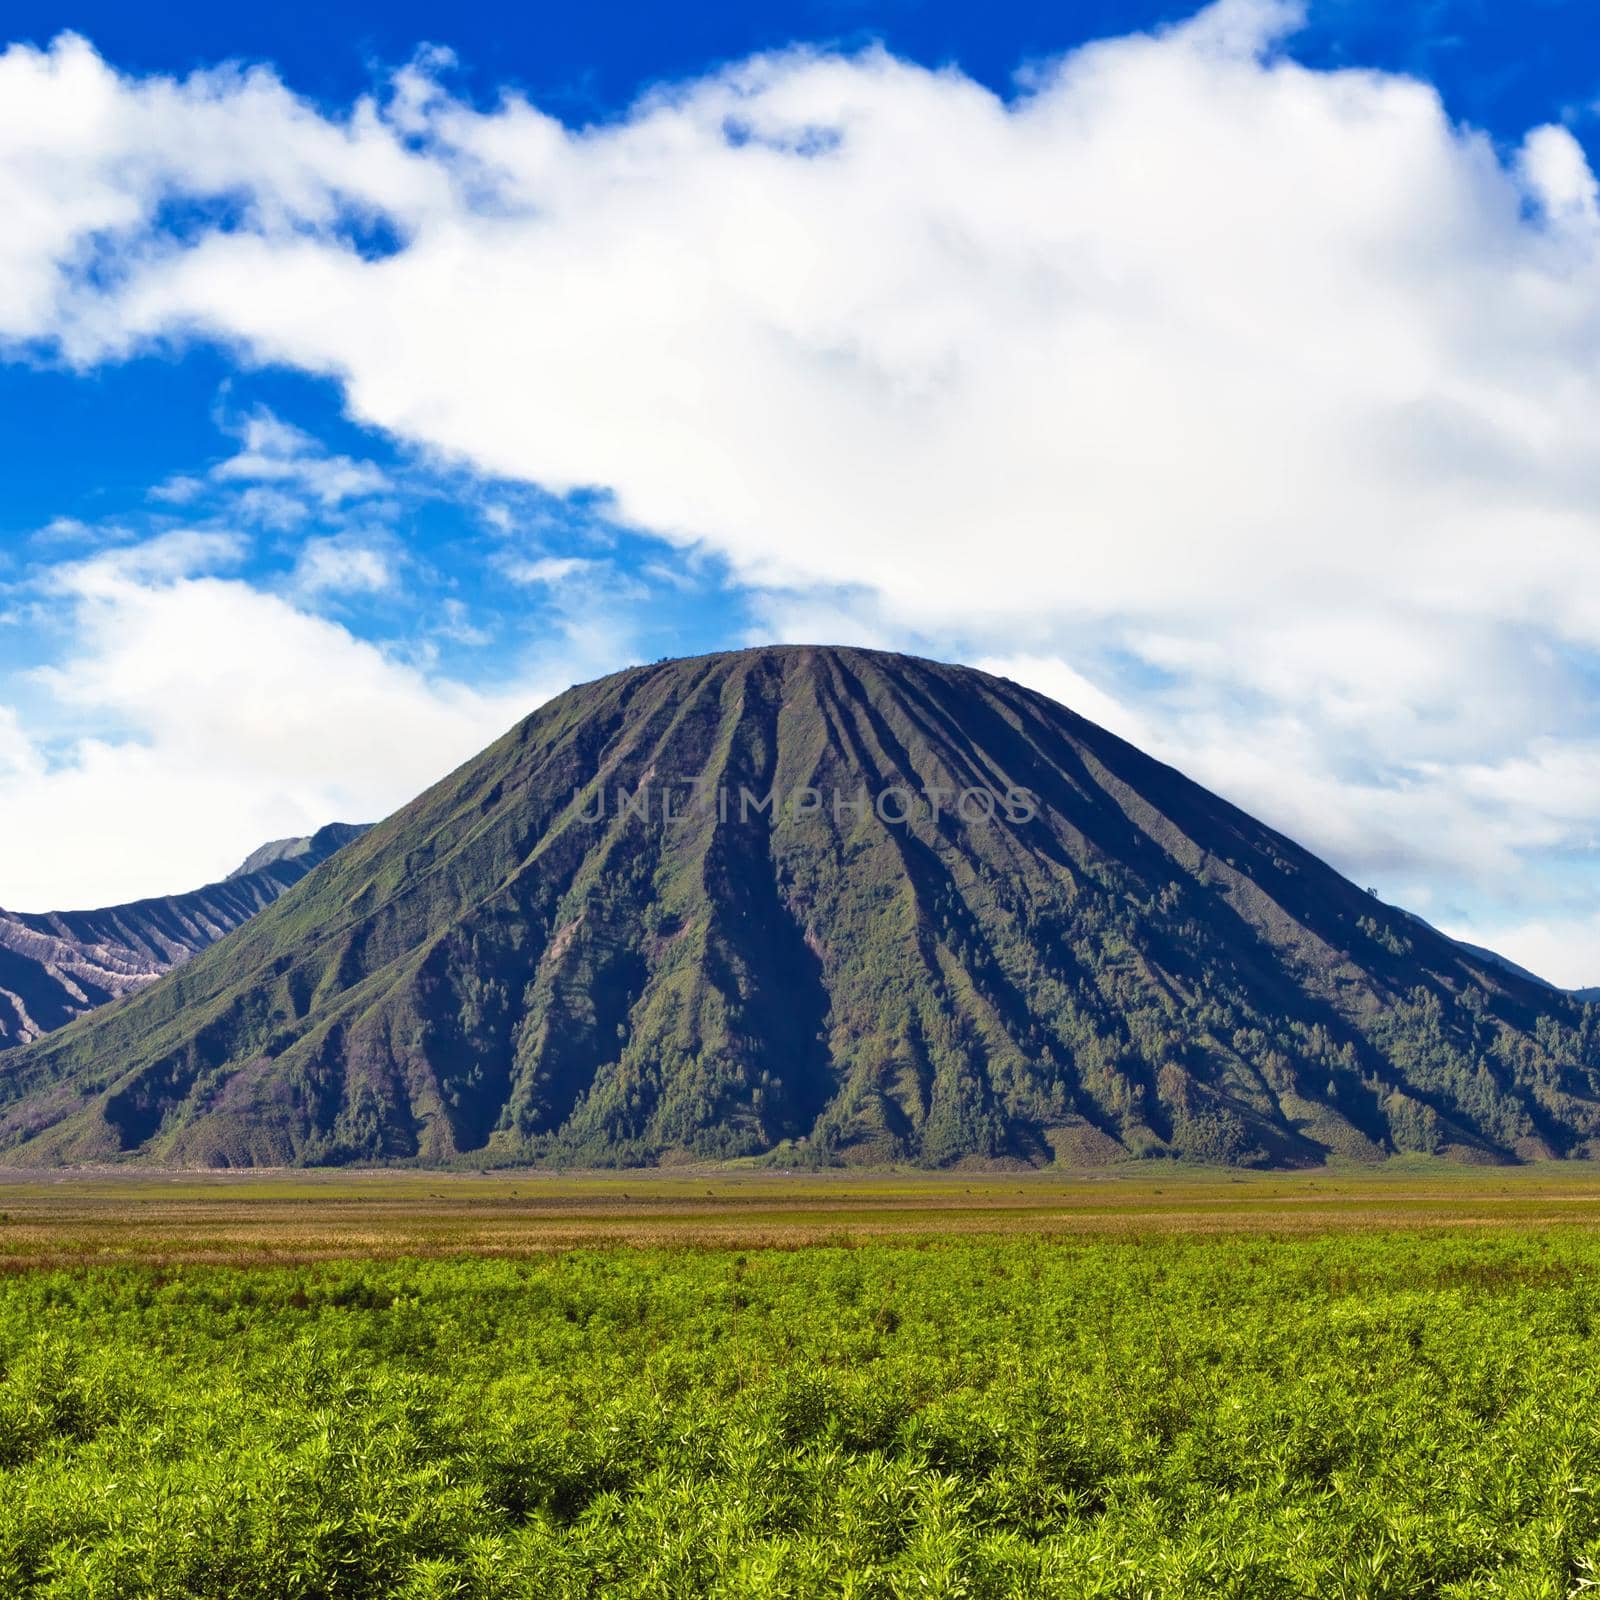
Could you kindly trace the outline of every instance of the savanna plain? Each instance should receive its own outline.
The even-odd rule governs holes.
[[[1600,1584],[1600,1170],[1579,1164],[1477,1170],[1398,1162],[1374,1171],[1250,1174],[1143,1165],[1094,1173],[802,1174],[724,1169],[645,1174],[0,1174],[0,1593],[8,1596],[381,1597],[746,1596],[1574,1596]]]

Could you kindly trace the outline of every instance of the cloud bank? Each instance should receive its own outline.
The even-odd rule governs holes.
[[[10,716],[0,716],[0,820],[6,905],[23,909],[104,904],[195,886],[237,866],[242,844],[311,831],[330,819],[364,821],[385,815],[498,735],[557,683],[496,697],[432,678],[343,629],[229,573],[238,545],[215,536],[176,534],[59,567],[51,580],[72,618],[73,646],[63,663],[38,675],[67,734],[66,749],[47,754]],[[71,731],[78,720],[117,726],[116,739]]]
[[[443,460],[554,491],[605,490],[618,521],[722,558],[739,581],[765,593],[773,631],[797,625],[937,644],[1005,664],[1109,721],[1439,921],[1466,905],[1479,931],[1496,919],[1558,979],[1600,979],[1589,857],[1599,814],[1600,731],[1592,689],[1600,653],[1600,220],[1594,176],[1570,131],[1547,125],[1508,150],[1453,122],[1429,85],[1376,71],[1310,71],[1287,53],[1299,13],[1275,0],[1223,0],[1180,27],[1093,44],[1031,71],[1012,99],[873,51],[847,56],[795,49],[659,90],[619,121],[574,130],[513,95],[487,111],[458,101],[429,57],[341,116],[300,103],[267,71],[220,70],[179,81],[121,76],[80,39],[0,55],[0,203],[15,220],[0,241],[0,338],[84,367],[195,337],[337,379],[353,416]],[[267,438],[245,450],[267,489],[308,452]],[[365,492],[321,464],[328,494]],[[345,551],[320,569],[361,577]]]

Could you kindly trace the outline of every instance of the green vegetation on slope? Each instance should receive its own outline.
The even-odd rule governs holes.
[[[247,1272],[221,1268],[20,1274],[0,1279],[0,1591],[12,1596],[473,1600],[607,1596],[1240,1597],[1566,1597],[1600,1572],[1600,1243],[1591,1232],[1298,1239],[931,1241],[795,1251],[606,1251],[515,1262],[369,1262]]]
[[[1243,1165],[1293,1165],[1418,1151],[1486,1162],[1586,1155],[1600,1147],[1600,1014],[1474,956],[1353,886],[1291,842],[1045,697],[975,671],[867,651],[796,646],[645,666],[569,691],[320,869],[245,927],[148,992],[9,1057],[0,1072],[0,1152],[26,1163],[138,1158],[202,1166],[369,1162],[630,1164],[781,1153],[786,1162],[1095,1162],[1150,1155]],[[916,794],[1028,790],[1038,814],[989,822],[915,805],[899,825],[869,803],[894,787]],[[818,794],[816,809],[746,810],[740,796]],[[648,786],[658,799],[644,817],[617,804]],[[683,806],[694,787],[734,805]]]

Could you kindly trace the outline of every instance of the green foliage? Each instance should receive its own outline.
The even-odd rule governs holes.
[[[359,1600],[363,1597],[896,1596],[1568,1596],[1600,1560],[1600,1242],[1575,1233],[1279,1239],[988,1240],[762,1252],[595,1252],[532,1260],[41,1273],[0,1280],[0,1591],[9,1596]]]

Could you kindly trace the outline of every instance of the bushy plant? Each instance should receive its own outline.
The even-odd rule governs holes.
[[[1590,1579],[1600,1547],[1600,1247],[1586,1232],[1477,1236],[928,1240],[794,1251],[596,1251],[530,1261],[404,1261],[279,1268],[41,1272],[0,1279],[0,1591],[9,1596],[288,1597],[747,1596],[1568,1595]]]

